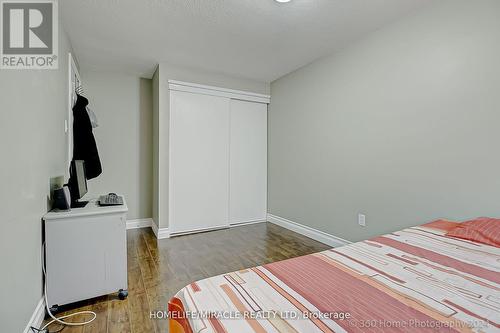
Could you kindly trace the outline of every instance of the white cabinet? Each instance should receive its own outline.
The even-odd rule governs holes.
[[[127,266],[126,221],[127,206],[99,207],[95,201],[90,201],[85,208],[76,208],[66,212],[49,212],[44,216],[45,234],[45,255],[47,290],[47,294],[49,306],[62,305],[116,292],[120,290],[127,291]]]
[[[267,106],[269,96],[227,89],[175,81],[169,81],[169,107],[168,198],[168,222],[170,235],[222,228],[241,223],[265,221],[267,208]]]

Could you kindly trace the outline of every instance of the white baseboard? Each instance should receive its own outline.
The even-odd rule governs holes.
[[[170,238],[169,228],[162,228],[158,229],[158,227],[152,218],[145,218],[143,219],[128,220],[126,223],[126,229],[128,230],[132,229],[145,228],[151,228],[153,232],[157,238],[158,239]]]
[[[351,242],[341,238],[321,231],[284,218],[271,214],[267,214],[267,221],[301,234],[318,241],[333,247],[338,247],[352,243]],[[150,227],[158,240],[172,237],[168,228],[159,228],[151,217],[143,219],[128,220],[126,224],[128,229],[146,228]],[[254,220],[250,221],[247,221],[231,224],[230,227],[236,227],[253,224],[266,222],[266,220]],[[181,233],[175,235],[181,235]]]
[[[43,296],[37,305],[26,327],[23,332],[24,333],[30,333],[34,332],[29,328],[31,327],[40,328],[42,324],[45,314],[45,301]]]
[[[301,224],[281,217],[269,214],[267,216],[267,221],[298,233],[333,247],[337,247],[346,245],[351,243],[351,242],[341,238],[324,232]]]
[[[127,220],[126,224],[126,228],[127,230],[131,229],[135,229],[142,228],[152,227],[153,221],[151,218],[143,218],[145,219],[141,219]]]
[[[168,228],[158,228],[158,227],[154,221],[152,221],[151,227],[153,231],[153,232],[157,238],[157,239],[161,239],[170,238],[170,233]]]

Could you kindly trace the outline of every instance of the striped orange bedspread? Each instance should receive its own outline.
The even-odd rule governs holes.
[[[391,332],[500,332],[500,248],[444,236],[449,225],[445,223],[432,223],[407,229],[327,251],[226,274],[195,282],[178,292],[169,303],[170,333],[207,332],[243,333],[248,332]]]

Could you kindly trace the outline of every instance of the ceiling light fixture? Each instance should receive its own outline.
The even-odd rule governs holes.
[[[286,3],[292,1],[290,0],[275,0],[276,2],[281,3]]]

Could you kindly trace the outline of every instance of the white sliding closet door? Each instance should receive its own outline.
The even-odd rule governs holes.
[[[234,224],[266,220],[267,204],[267,104],[235,100],[231,100],[230,149],[230,223]]]
[[[169,226],[171,234],[229,226],[229,211],[228,207],[229,195],[229,122],[230,102],[228,98],[176,91],[170,91],[170,132],[169,215]]]

